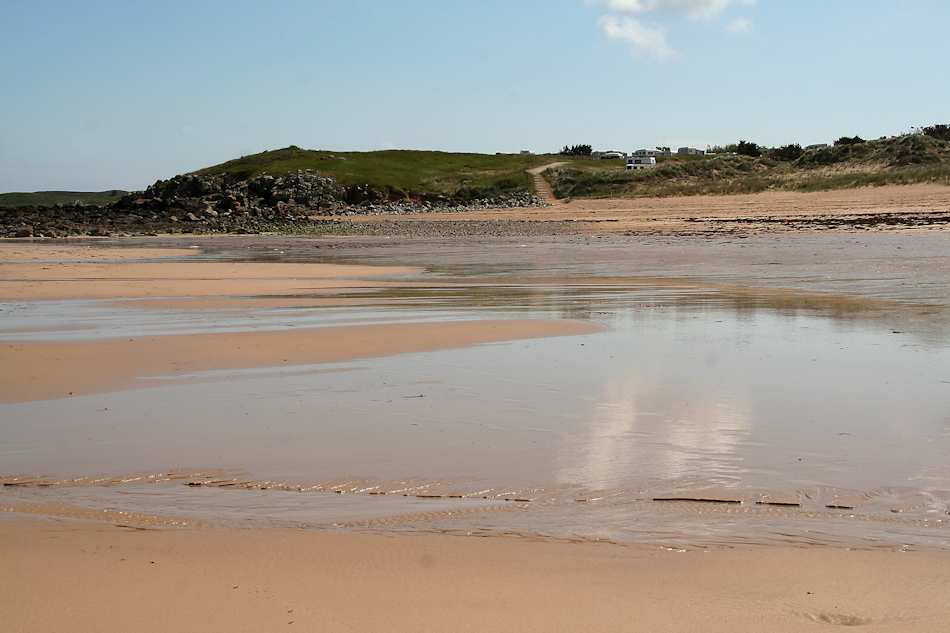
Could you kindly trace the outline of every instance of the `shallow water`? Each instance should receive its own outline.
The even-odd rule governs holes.
[[[614,240],[592,253],[569,241],[461,245],[423,242],[344,250],[316,257],[313,242],[299,241],[279,246],[288,260],[425,265],[428,272],[417,280],[447,282],[446,287],[380,289],[381,305],[187,309],[143,310],[134,302],[3,303],[2,339],[47,340],[161,333],[313,327],[350,323],[532,317],[584,319],[609,327],[606,333],[514,342],[329,365],[205,373],[182,378],[145,380],[138,390],[0,407],[0,475],[51,475],[43,480],[8,480],[0,498],[5,507],[70,516],[124,511],[111,520],[146,523],[437,531],[446,533],[653,542],[675,547],[784,543],[877,547],[950,548],[950,332],[946,292],[950,284],[944,239],[815,235],[794,249],[781,240],[746,242]],[[222,259],[274,257],[271,245],[205,254]],[[819,262],[805,262],[805,250],[826,254]],[[911,253],[903,262],[891,257],[899,249]],[[879,255],[861,260],[870,244]]]

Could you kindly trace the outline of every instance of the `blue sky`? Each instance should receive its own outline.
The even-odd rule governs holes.
[[[830,142],[842,135],[874,138],[950,121],[950,2],[939,0],[458,0],[91,1],[0,1],[0,191],[142,189],[153,182],[243,155],[294,144],[309,149],[369,151],[390,148],[492,153],[499,151],[555,152],[567,143],[630,151],[641,147],[722,144],[746,140],[769,146]]]

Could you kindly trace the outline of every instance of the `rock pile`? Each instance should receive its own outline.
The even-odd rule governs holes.
[[[333,179],[305,170],[279,176],[263,174],[250,179],[231,181],[224,175],[206,176],[188,174],[157,182],[142,192],[132,192],[106,207],[88,206],[80,202],[50,207],[13,207],[0,209],[0,237],[61,237],[73,235],[143,235],[163,233],[254,233],[266,231],[295,232],[313,232],[326,225],[326,216],[378,215],[404,215],[420,213],[444,213],[505,207],[549,206],[526,191],[492,198],[461,201],[447,196],[427,194],[413,198],[383,192],[368,186],[342,186]]]

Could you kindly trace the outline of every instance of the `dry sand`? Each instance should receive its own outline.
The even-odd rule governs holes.
[[[236,530],[135,530],[92,522],[0,519],[0,617],[5,631],[139,632],[160,631],[379,631],[415,633],[421,631],[541,632],[562,631],[605,632],[706,631],[711,632],[814,631],[837,625],[856,626],[868,631],[944,632],[950,615],[950,554],[773,548],[684,552],[593,543],[534,542],[517,539]]]
[[[853,551],[827,548],[769,548],[682,552],[590,543],[287,531],[138,530],[102,523],[8,517],[0,518],[0,620],[7,631],[376,631],[812,631],[835,625],[860,626],[869,631],[945,631],[950,620],[950,555],[940,552]],[[576,323],[490,322],[373,326],[309,332],[303,348],[298,331],[59,344],[36,342],[4,346],[0,379],[6,401],[128,387],[135,377],[219,368],[309,362],[455,346],[520,337],[576,333]],[[413,270],[336,270],[290,265],[86,262],[43,263],[38,260],[159,255],[81,250],[4,244],[0,249],[3,300],[325,294],[340,288],[372,287],[387,283],[379,275],[410,275]],[[874,213],[886,209],[946,209],[950,188],[921,185],[823,194],[778,193],[726,198],[572,202],[545,209],[483,212],[489,218],[594,220],[595,230],[643,230],[689,228],[685,218],[702,213],[726,217],[827,212]],[[123,358],[94,378],[81,376],[80,364]]]
[[[569,222],[573,233],[613,233],[624,232],[666,234],[697,234],[725,232],[749,232],[797,230],[802,226],[821,228],[823,218],[833,224],[866,221],[870,216],[891,215],[915,218],[939,214],[945,228],[950,207],[950,187],[936,184],[919,184],[902,186],[870,187],[846,190],[806,193],[783,191],[727,196],[692,196],[688,197],[579,199],[568,201],[556,201],[550,207],[487,210],[458,213],[421,215],[399,221],[454,220],[512,220],[553,223]],[[373,222],[379,219],[369,216],[350,218],[354,222]]]

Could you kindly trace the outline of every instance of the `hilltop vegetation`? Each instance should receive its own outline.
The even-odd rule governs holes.
[[[366,186],[385,193],[390,198],[406,197],[411,198],[427,194],[441,195],[463,200],[492,197],[530,189],[531,181],[525,170],[553,162],[553,157],[544,155],[495,155],[426,151],[392,150],[369,152],[335,152],[306,150],[292,146],[283,149],[247,156],[195,172],[199,176],[223,175],[229,183],[252,178],[264,174],[275,176],[309,170],[332,178],[341,186]]]
[[[342,188],[359,187],[377,192],[379,198],[392,200],[440,197],[461,201],[485,199],[531,191],[534,183],[525,170],[554,162],[558,157],[543,155],[453,153],[432,151],[391,150],[368,152],[340,152],[305,150],[295,146],[242,157],[184,175],[204,178],[221,177],[225,186],[253,179],[264,174],[277,177],[304,171],[331,178]],[[76,192],[0,193],[0,206],[48,206],[81,202],[86,205],[103,206],[112,204],[127,191],[94,193]]]
[[[673,157],[659,160],[656,168],[638,171],[627,171],[621,161],[610,161],[610,165],[574,162],[569,165],[547,170],[545,175],[558,198],[601,197],[640,197],[753,193],[774,189],[813,191],[851,188],[863,186],[931,182],[950,185],[950,141],[915,133],[897,138],[847,143],[803,152],[792,160],[738,154],[732,155]]]

